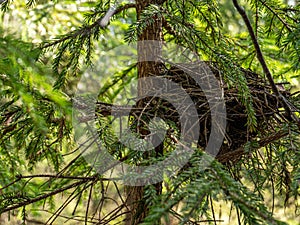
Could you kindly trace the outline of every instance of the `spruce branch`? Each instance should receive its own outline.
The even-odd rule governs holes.
[[[257,146],[252,150],[254,151],[263,147],[265,147],[271,143],[273,143],[280,139],[289,135],[289,133],[285,131],[278,131],[280,132],[273,133],[264,138],[259,141],[258,140]],[[229,161],[233,161],[237,160],[244,155],[248,153],[246,152],[245,151],[245,147],[243,146],[236,149],[236,150],[225,153],[226,154],[216,156],[216,158],[219,162],[224,163]]]
[[[292,30],[287,22],[277,13],[268,5],[267,4],[265,0],[261,1],[263,0],[259,0],[263,6],[265,6],[274,16],[278,18],[278,19],[286,28],[289,32],[292,32]]]
[[[59,44],[64,42],[70,39],[74,39],[78,37],[79,36],[85,36],[89,35],[94,28],[101,27],[103,30],[104,28],[101,24],[101,22],[103,18],[102,17],[98,19],[94,22],[94,23],[88,26],[84,26],[78,30],[66,35],[66,36],[62,38],[50,43],[46,43],[46,44],[40,47],[43,49],[48,48]],[[121,6],[114,11],[112,16],[116,15],[122,12],[127,9],[136,7],[136,4],[132,3],[133,4],[128,4]]]
[[[22,202],[16,203],[16,204],[5,208],[0,210],[0,214],[25,206],[42,200],[60,193],[78,186],[91,181],[87,180],[81,180],[79,181],[62,188],[56,190],[43,195],[38,196],[38,197],[27,200]],[[95,179],[97,179],[96,177]]]
[[[274,81],[271,73],[267,65],[262,52],[260,46],[256,37],[250,21],[245,11],[239,4],[236,0],[232,0],[235,7],[241,16],[244,21],[246,25],[252,41],[256,52],[257,57],[269,82],[273,92],[277,96],[279,100],[281,100],[283,106],[290,119],[297,123],[299,130],[300,128],[300,121],[298,117],[295,114],[291,106],[291,104],[279,91]]]
[[[96,176],[83,177],[79,176],[67,176],[51,174],[34,174],[32,175],[18,175],[17,177],[17,181],[21,179],[25,179],[40,178],[48,178],[65,179],[80,180],[93,181],[98,177]],[[97,178],[100,179],[102,181],[109,181],[112,179],[106,178]]]

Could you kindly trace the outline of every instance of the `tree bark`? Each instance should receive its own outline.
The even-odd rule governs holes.
[[[162,31],[162,20],[154,17],[155,22],[147,27],[138,37],[137,50],[138,48],[138,66],[137,64],[138,78],[145,78],[143,77],[153,76],[157,75],[161,73],[161,68],[162,42],[163,38]],[[126,221],[125,225],[136,225],[142,222],[147,215],[149,210],[143,198],[144,194],[144,186],[127,186],[125,187],[127,198],[127,202],[126,200],[127,208],[131,211],[127,214]],[[143,11],[148,6],[151,4],[161,5],[164,1],[156,0],[136,0],[136,8],[137,20],[139,20]],[[137,127],[137,132],[139,132],[140,136],[144,137],[149,134],[149,130],[147,128],[147,124],[140,123],[141,125]],[[138,82],[138,97],[142,97],[141,95],[142,90],[148,89],[148,84]],[[148,99],[144,98],[137,103],[137,107],[142,108],[146,107]],[[163,153],[163,143],[155,148],[155,151],[157,156]],[[162,188],[162,182],[155,184],[154,185],[158,194],[161,194]]]

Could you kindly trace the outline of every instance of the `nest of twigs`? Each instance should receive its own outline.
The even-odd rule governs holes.
[[[216,66],[211,64],[209,67],[219,84],[219,91],[222,91],[226,108],[226,130],[224,136],[224,140],[216,158],[223,163],[238,161],[244,154],[244,145],[249,141],[255,140],[259,137],[258,147],[262,147],[269,143],[282,137],[287,134],[280,132],[276,132],[273,128],[274,124],[278,124],[288,120],[283,111],[278,110],[283,107],[277,96],[272,91],[272,89],[266,80],[262,79],[259,75],[251,71],[239,68],[245,77],[251,94],[254,113],[258,125],[255,129],[251,130],[247,124],[248,115],[244,104],[242,103],[239,90],[234,86],[229,87],[222,79],[221,71]],[[209,139],[215,137],[210,137],[211,123],[211,112],[206,95],[197,82],[183,70],[174,65],[160,76],[180,85],[193,101],[199,116],[200,129],[198,143],[199,147],[205,149]],[[128,110],[138,119],[142,118],[141,114],[145,117],[153,117],[158,116],[163,119],[177,125],[178,130],[180,130],[179,115],[174,106],[167,101],[158,97],[145,97],[133,107],[120,107],[120,114],[124,113]],[[98,111],[103,115],[110,115],[112,105],[98,103]],[[280,88],[280,92],[288,99],[290,95],[289,91]],[[113,110],[116,111],[116,106]]]
[[[260,133],[260,139],[264,140],[264,144],[277,138],[282,137],[283,133],[277,133],[275,135],[270,136],[270,132],[273,128],[274,123],[282,123],[283,120],[288,120],[280,109],[282,105],[277,96],[273,93],[270,85],[257,74],[251,71],[240,68],[239,69],[245,77],[251,94],[254,113],[258,126],[253,130],[249,129],[247,122],[248,115],[247,114],[246,108],[242,102],[239,91],[235,86],[229,87],[222,79],[221,71],[215,65],[208,66],[219,81],[220,89],[223,92],[224,100],[226,107],[226,122],[227,120],[226,131],[224,141],[217,156],[218,159],[223,162],[234,161],[238,160],[243,154],[243,146],[249,141],[254,140]],[[168,71],[167,78],[180,84],[189,93],[195,104],[198,112],[200,125],[200,135],[198,143],[200,147],[205,147],[207,143],[209,136],[211,125],[210,109],[205,96],[198,84],[182,70],[173,67]],[[290,95],[289,91],[281,89],[281,93],[288,98]],[[264,139],[261,138],[265,135]]]

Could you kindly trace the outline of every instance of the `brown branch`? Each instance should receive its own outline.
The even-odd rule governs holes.
[[[266,1],[262,1],[260,0],[261,4],[263,5],[276,16],[279,20],[286,28],[289,32],[292,32],[292,30],[286,22],[274,11],[271,7],[266,4]]]
[[[243,146],[233,151],[231,151],[221,155],[219,155],[215,158],[220,162],[223,163],[235,160],[239,157],[236,156],[241,156],[245,154],[244,146]],[[275,141],[288,135],[288,132],[281,131],[267,137],[259,141],[258,142],[258,146],[255,148],[257,149],[261,148]]]
[[[0,194],[3,192],[1,191],[7,188],[12,185],[21,180],[20,176],[19,178],[18,176],[17,179],[10,183],[1,188],[0,189]]]
[[[97,102],[96,105],[95,112],[100,115],[105,117],[113,115],[114,116],[127,116],[131,113],[140,114],[145,110],[149,110],[152,108],[150,107],[139,107],[128,105],[113,105],[115,104],[101,102]],[[78,120],[82,123],[94,120],[97,116],[93,114],[90,115],[84,116],[79,117]],[[82,104],[79,102],[74,101],[74,106],[76,109],[83,110],[88,109],[89,105]]]
[[[32,219],[27,219],[26,217],[25,221],[29,223],[27,224],[39,224],[44,225],[44,222],[38,220]]]
[[[17,178],[18,178],[17,180],[28,178],[50,178],[65,179],[82,180],[95,180],[96,178],[95,176],[87,177],[71,176],[67,176],[47,174],[36,174],[32,175],[18,175]],[[103,181],[109,181],[112,179],[104,178],[99,178]]]
[[[113,15],[120,14],[118,13],[122,12],[127,9],[131,8],[135,8],[136,6],[136,4],[134,3],[130,3],[132,4],[127,4],[120,7],[116,9],[116,10]]]
[[[274,81],[271,73],[267,65],[261,50],[260,46],[256,37],[249,19],[244,9],[238,4],[237,0],[232,0],[235,7],[243,19],[246,25],[252,41],[255,49],[256,51],[257,57],[269,82],[271,86],[272,90],[279,99],[280,99],[283,106],[290,120],[292,120],[297,123],[297,124],[300,130],[300,121],[291,108],[290,104],[286,98],[280,93]]]
[[[36,202],[40,201],[49,197],[57,194],[67,190],[78,186],[85,183],[89,182],[89,180],[82,180],[77,182],[76,182],[63,188],[58,189],[49,193],[39,196],[35,198],[30,199],[26,201],[17,203],[17,204],[10,206],[0,210],[0,214],[25,206],[33,203]]]
[[[62,218],[66,219],[70,221],[71,220],[78,222],[84,222],[84,217],[82,216],[77,216],[77,218],[74,218],[74,216],[59,215],[60,218]],[[53,214],[53,212],[48,210],[42,209],[38,210],[35,210],[35,211],[48,213],[49,214]],[[95,222],[92,221],[94,220],[99,221],[100,220],[95,218],[89,222],[94,224]],[[45,225],[45,222],[41,223]],[[27,218],[26,221],[29,221]]]

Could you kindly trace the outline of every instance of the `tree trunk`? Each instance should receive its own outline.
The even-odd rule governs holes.
[[[162,42],[163,38],[162,33],[162,20],[155,18],[155,22],[144,30],[142,34],[139,35],[138,40],[138,47],[137,45],[138,53],[138,78],[147,77],[153,75],[158,75],[161,71]],[[127,198],[127,202],[126,200],[127,208],[131,211],[127,214],[126,221],[125,225],[136,225],[142,222],[145,217],[146,217],[148,212],[148,208],[143,199],[144,193],[144,186],[129,186],[125,187]],[[136,0],[136,5],[137,19],[140,19],[142,11],[151,4],[161,5],[164,2],[160,0]],[[137,133],[138,131],[142,138],[149,134],[149,130],[145,127],[148,127],[144,124],[138,128]],[[147,85],[143,83],[139,82],[138,85],[138,94],[141,98],[141,90],[147,90]],[[161,144],[155,148],[155,151],[157,156],[163,153],[163,144]],[[161,194],[162,188],[162,182],[155,184],[154,185],[158,194]],[[138,102],[138,107],[144,107],[147,103],[147,97]]]

